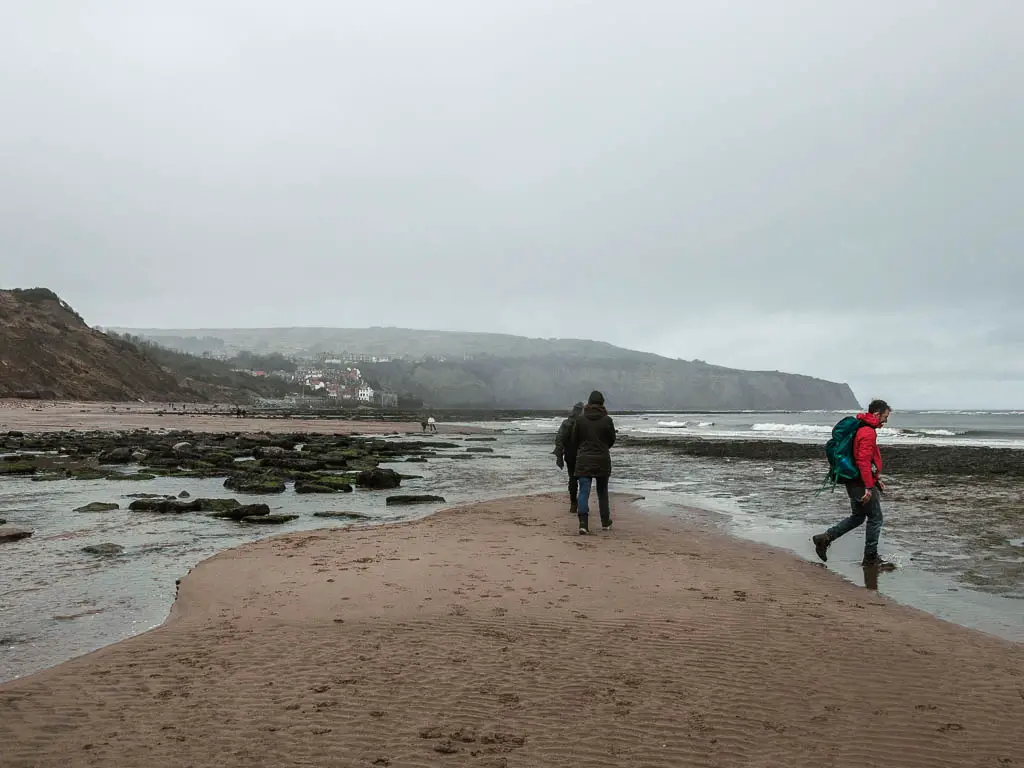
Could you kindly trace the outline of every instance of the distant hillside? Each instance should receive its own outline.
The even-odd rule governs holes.
[[[713,410],[844,409],[858,406],[850,386],[800,375],[763,371],[741,371],[694,361],[673,360],[653,354],[624,349],[602,342],[566,339],[535,339],[499,334],[428,331],[387,328],[351,329],[311,328],[260,329],[130,330],[134,334],[189,351],[278,353],[300,355],[355,353],[379,357],[408,358],[361,366],[366,376],[389,390],[421,399],[429,405],[442,407],[561,409],[596,388],[603,390],[612,408],[620,410]]]
[[[0,397],[82,400],[113,400],[248,402],[253,395],[279,397],[294,389],[283,381],[240,373],[234,368],[272,367],[286,369],[293,364],[279,356],[257,358],[246,354],[233,361],[209,360],[168,349],[146,340],[103,333],[90,327],[70,306],[47,288],[0,290]]]
[[[175,378],[130,343],[112,338],[89,327],[78,314],[51,291],[38,288],[26,290],[0,290],[0,397],[39,397],[80,400],[195,400],[195,394],[182,390]]]

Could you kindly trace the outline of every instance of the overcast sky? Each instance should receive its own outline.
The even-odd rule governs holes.
[[[93,324],[141,327],[383,325],[599,339],[667,355],[734,366],[787,370],[850,382],[862,400],[879,394],[900,407],[1024,407],[1024,1],[619,0],[160,1],[35,0],[5,3],[0,11],[0,287],[52,287]]]

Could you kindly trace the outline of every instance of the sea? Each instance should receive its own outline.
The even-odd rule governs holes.
[[[199,562],[227,548],[287,531],[386,523],[423,517],[448,506],[506,496],[564,490],[566,482],[551,453],[560,417],[452,424],[488,431],[494,453],[456,460],[466,450],[461,438],[443,433],[440,437],[459,446],[425,462],[387,465],[416,477],[402,482],[406,492],[443,495],[446,504],[400,510],[384,506],[384,493],[367,491],[327,496],[284,494],[256,499],[225,490],[220,479],[159,478],[130,484],[71,480],[39,483],[25,477],[0,479],[0,519],[36,530],[32,538],[0,546],[0,681],[23,676],[153,628],[164,622],[175,596],[175,583]],[[848,514],[849,503],[844,491],[819,493],[825,460],[770,461],[685,456],[666,449],[674,437],[714,440],[780,440],[824,445],[832,426],[847,412],[807,411],[799,412],[656,413],[615,416],[619,433],[633,438],[614,448],[612,490],[639,495],[645,512],[716,528],[732,535],[778,547],[815,562],[810,536]],[[1017,642],[1024,642],[1024,482],[1010,478],[967,480],[928,476],[892,477],[883,502],[886,519],[880,553],[898,564],[898,571],[870,580],[860,567],[863,532],[854,532],[832,545],[828,567],[842,577],[939,617]],[[897,412],[879,435],[884,456],[885,445],[983,446],[1024,450],[1024,411],[948,411]],[[129,513],[125,493],[181,493],[270,503],[273,510],[299,514],[299,519],[282,527],[251,526],[192,514],[170,516]],[[82,553],[82,546],[113,542],[126,548],[120,557],[99,557]],[[121,503],[119,512],[84,514],[72,510],[95,500]],[[370,516],[360,522],[313,517],[317,511],[357,511]],[[398,442],[422,437],[397,433],[387,438]],[[566,504],[566,534],[576,530]]]

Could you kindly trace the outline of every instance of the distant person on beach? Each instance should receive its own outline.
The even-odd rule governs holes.
[[[608,486],[612,468],[610,450],[616,441],[616,433],[613,421],[605,409],[603,393],[595,390],[590,395],[580,415],[573,420],[569,442],[577,446],[575,475],[579,482],[578,503],[579,535],[589,534],[589,500],[591,487],[595,479],[603,531],[612,527],[608,490]]]
[[[582,413],[584,406],[580,400],[573,407],[569,417],[563,420],[556,434],[554,452],[558,469],[567,469],[568,477],[568,487],[570,502],[570,514],[578,514],[578,480],[575,474],[576,464],[577,447],[572,441],[572,431],[574,420]]]
[[[421,428],[423,432],[426,432],[428,427],[428,421],[426,417],[421,418]]]
[[[851,516],[812,538],[816,553],[822,561],[827,561],[827,551],[832,542],[866,522],[865,546],[862,567],[880,570],[895,570],[895,565],[880,558],[878,554],[878,545],[883,522],[881,499],[885,486],[881,478],[882,461],[877,442],[877,430],[886,423],[891,413],[891,407],[883,400],[874,400],[869,405],[868,412],[856,415],[862,423],[855,434],[853,446],[853,458],[860,476],[845,483],[851,506]]]
[[[427,424],[430,431],[436,433],[437,431],[436,421],[432,414],[427,418]]]

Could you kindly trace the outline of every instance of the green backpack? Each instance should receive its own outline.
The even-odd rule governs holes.
[[[819,492],[830,485],[833,491],[838,483],[856,479],[861,475],[856,465],[853,454],[854,439],[858,430],[867,423],[854,416],[850,416],[842,419],[833,427],[831,439],[825,444],[825,451],[829,466],[827,475]]]

